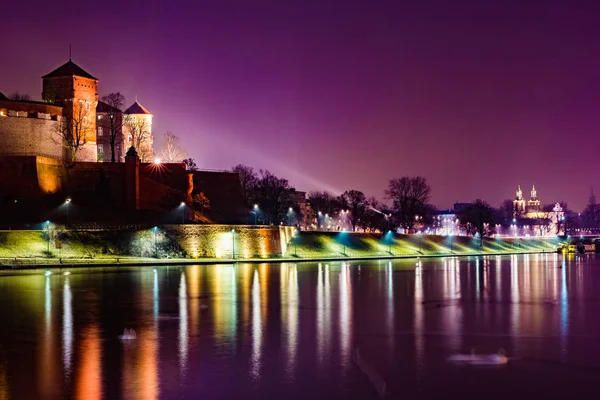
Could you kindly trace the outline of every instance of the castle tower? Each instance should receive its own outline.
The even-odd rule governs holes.
[[[525,201],[523,198],[522,191],[519,184],[518,184],[518,188],[516,192],[516,197],[513,201],[513,214],[514,218],[522,216],[525,214]]]
[[[132,146],[135,147],[139,155],[141,162],[152,162],[154,159],[153,147],[152,122],[153,115],[137,101],[125,110],[123,114],[124,124],[123,128],[124,144],[123,149],[127,149]]]
[[[98,101],[98,93],[97,88],[98,80],[70,60],[69,61],[48,74],[42,77],[43,90],[42,99],[46,102],[58,105],[63,107],[63,122],[71,125],[70,131],[73,135],[75,143],[78,147],[75,155],[77,161],[97,162],[96,137],[96,108]],[[67,159],[71,159],[71,154],[66,154]]]

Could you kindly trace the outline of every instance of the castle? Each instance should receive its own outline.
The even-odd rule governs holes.
[[[184,163],[153,163],[152,114],[137,101],[123,112],[98,98],[98,80],[70,60],[42,78],[42,101],[12,100],[0,93],[0,224],[38,223],[43,220],[72,223],[139,223],[148,224],[182,222],[227,223],[244,223],[248,218],[238,174],[229,172],[203,171],[189,171]],[[111,122],[116,120],[119,130],[111,129]],[[109,132],[117,132],[110,141]]]
[[[12,100],[0,93],[0,118],[0,132],[3,145],[0,149],[0,155],[9,156],[41,155],[62,161],[99,162],[110,160],[110,118],[118,118],[118,130],[115,134],[115,161],[122,162],[129,147],[135,144],[143,162],[151,161],[153,157],[152,114],[137,101],[123,112],[99,100],[98,91],[98,80],[69,59],[68,62],[42,77],[42,101]]]

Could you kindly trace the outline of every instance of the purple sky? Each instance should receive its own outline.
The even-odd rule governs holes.
[[[572,209],[584,208],[592,185],[600,192],[598,147],[600,126],[600,6],[599,2],[537,1],[327,1],[323,0],[229,1],[62,1],[60,6],[55,2],[32,0],[25,5],[13,1],[3,5],[0,21],[4,34],[0,65],[0,91],[6,94],[16,90],[41,98],[41,76],[67,61],[69,43],[73,45],[73,60],[99,79],[99,95],[120,90],[131,104],[137,95],[140,102],[154,114],[154,131],[156,138],[168,129],[180,136],[201,169],[227,169],[239,163],[267,169],[286,178],[300,190],[329,190],[335,193],[356,188],[381,199],[389,178],[420,174],[430,181],[435,206],[450,207],[455,201],[466,202],[480,197],[495,205],[512,196],[518,183],[527,195],[535,182],[542,204],[566,199]]]

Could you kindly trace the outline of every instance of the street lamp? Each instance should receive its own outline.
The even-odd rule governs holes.
[[[46,221],[47,237],[47,252],[49,255],[50,251],[50,221],[48,220]]]
[[[254,215],[254,224],[257,225],[257,216],[259,209],[259,208],[258,204],[254,204],[253,209],[253,211],[251,211]]]
[[[65,200],[66,208],[66,222],[68,226],[69,224],[69,206],[72,200],[70,199],[72,198],[68,198]]]
[[[232,259],[235,259],[235,229],[233,229],[231,230],[232,236]]]
[[[450,243],[451,255],[453,255],[453,234],[451,234],[450,237]]]
[[[154,235],[154,242],[155,258],[159,258],[158,256],[157,239],[157,232],[158,228],[156,226],[152,228]]]
[[[180,206],[182,210],[181,219],[181,223],[184,224],[185,212],[185,202],[182,201],[180,204]]]

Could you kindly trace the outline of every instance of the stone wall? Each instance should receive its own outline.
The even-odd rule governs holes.
[[[14,116],[0,116],[0,155],[17,156],[25,156],[36,155],[62,159],[63,155],[63,147],[56,139],[61,137],[58,134],[60,122],[50,119],[35,118]]]
[[[166,225],[160,227],[170,239],[174,241],[192,258],[210,257],[223,258],[231,258],[234,253],[236,258],[266,258],[280,256],[285,253],[286,242],[284,236],[292,233],[294,227],[260,226],[234,225]]]

